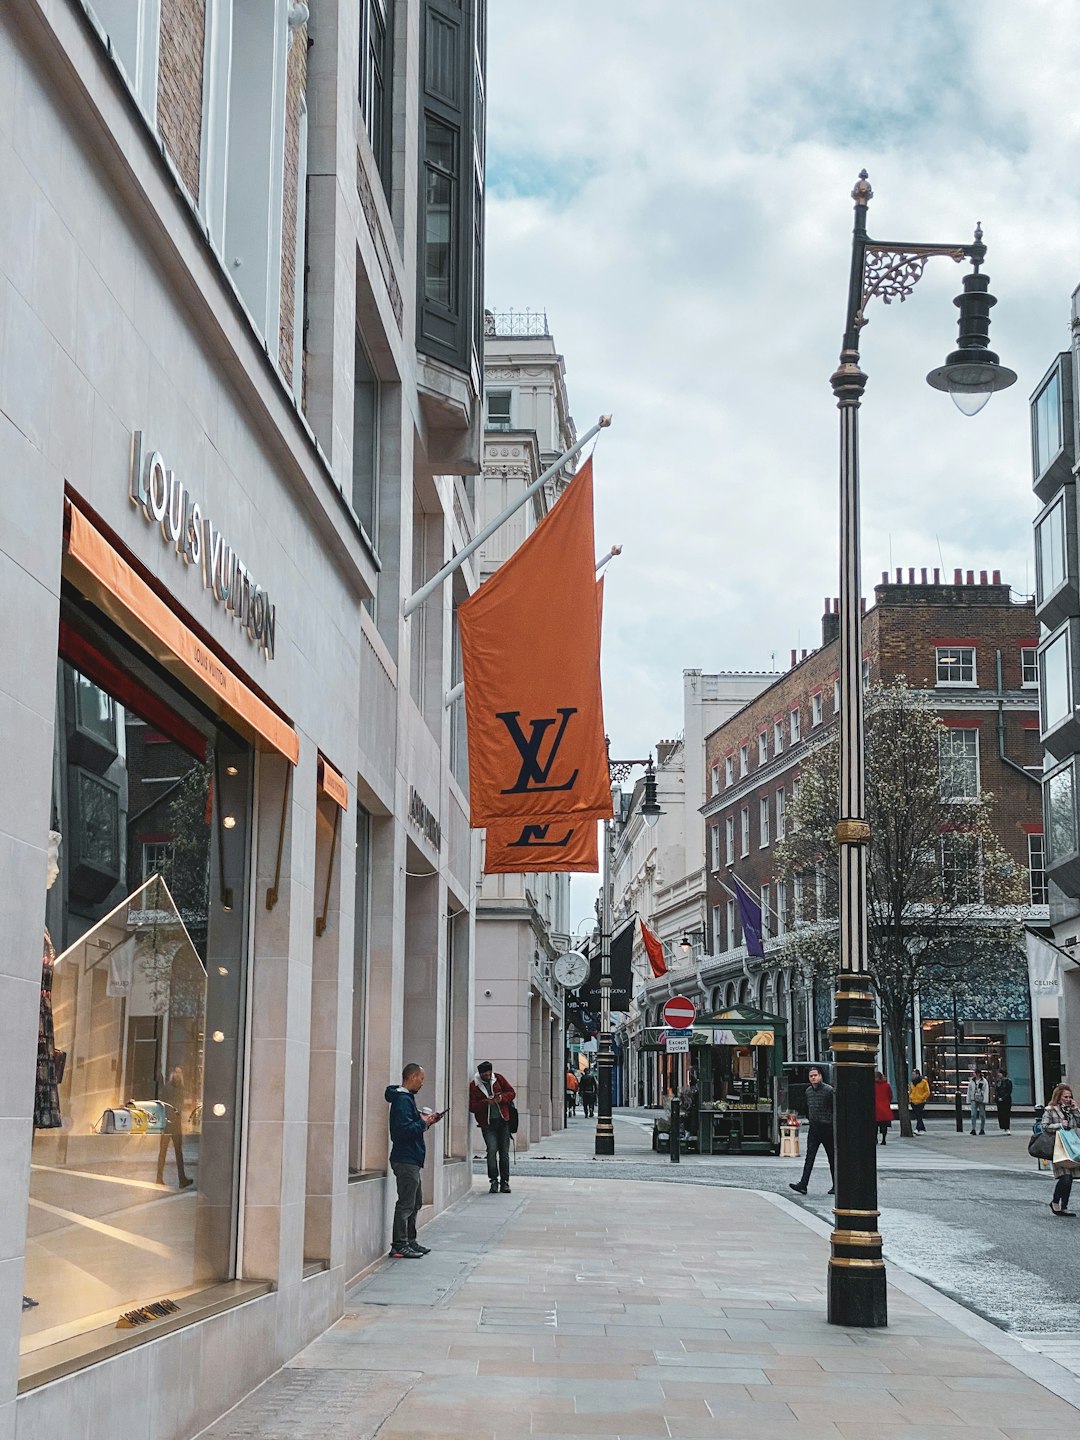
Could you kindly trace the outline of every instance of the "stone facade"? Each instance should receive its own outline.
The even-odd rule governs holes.
[[[453,772],[447,711],[454,597],[447,586],[406,623],[401,603],[476,524],[457,474],[480,469],[478,371],[431,367],[414,346],[421,0],[397,0],[393,220],[385,213],[386,255],[376,258],[356,185],[359,7],[313,6],[306,86],[310,109],[307,255],[307,390],[298,404],[276,321],[290,306],[287,277],[269,273],[265,331],[213,236],[217,202],[242,180],[214,150],[208,117],[239,80],[230,70],[204,70],[196,23],[217,24],[221,8],[164,0],[154,36],[123,31],[130,9],[104,0],[98,13],[76,0],[20,0],[0,10],[0,607],[6,621],[0,641],[0,868],[5,940],[0,976],[6,1040],[0,1059],[0,1327],[0,1437],[177,1440],[197,1434],[341,1314],[346,1285],[385,1251],[392,1198],[384,1088],[414,1058],[427,1070],[425,1101],[449,1113],[430,1141],[423,1202],[432,1214],[470,1187],[467,1084],[472,1065],[475,863],[464,771]],[[213,1211],[205,1153],[193,1189],[168,1195],[148,1175],[134,1186],[148,1232],[128,1240],[124,1174],[97,1181],[95,1153],[125,1165],[137,1152],[58,1125],[56,1143],[79,1143],[91,1167],[31,1165],[43,966],[47,855],[58,748],[68,734],[57,690],[64,617],[89,615],[144,678],[118,677],[130,714],[162,698],[243,748],[248,808],[225,816],[214,846],[246,832],[242,869],[229,882],[210,866],[212,920],[237,939],[205,984],[244,983],[239,1030],[204,1036],[208,1056],[230,1055],[236,1070],[211,1115],[237,1113],[237,1145]],[[131,457],[137,432],[276,605],[274,654],[258,647],[221,595],[131,499]],[[208,1301],[198,1283],[179,1292],[180,1315],[118,1331],[119,1312],[163,1297],[144,1267],[175,1255],[164,1219],[191,1205],[234,1255]],[[164,673],[180,653],[151,646],[126,590],[87,593],[64,542],[66,502],[97,526],[113,567],[155,600],[192,665]],[[374,478],[381,524],[376,538],[360,527],[354,462],[354,357],[358,327],[379,370]],[[257,25],[277,65],[287,52],[289,4],[270,1],[232,13]],[[296,745],[289,755],[245,728],[237,695]],[[21,1309],[25,1273],[51,1278],[61,1244],[69,1247],[65,1282],[31,1289],[36,1308]],[[79,1316],[46,1313],[63,1293],[86,1296]],[[93,1269],[110,1245],[130,1258],[104,1278]],[[201,1098],[183,1108],[185,1127],[212,1125]],[[192,666],[233,684],[219,704]],[[345,808],[328,797],[327,765],[346,781]],[[266,128],[287,134],[284,86]],[[74,1187],[93,1182],[101,1203],[80,1210]],[[289,231],[284,205],[276,205],[268,228]],[[67,833],[61,863],[70,866],[79,835]],[[289,105],[305,79],[295,68]]]

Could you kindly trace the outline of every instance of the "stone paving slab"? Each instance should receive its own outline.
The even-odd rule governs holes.
[[[424,1230],[433,1254],[422,1262],[388,1261],[348,1292],[346,1316],[208,1433],[204,1440],[371,1440],[455,1440],[562,1440],[634,1438],[639,1440],[940,1440],[1019,1440],[1078,1431],[1080,1387],[1071,1376],[894,1267],[890,1267],[890,1326],[883,1330],[841,1329],[825,1322],[827,1245],[820,1222],[778,1197],[745,1190],[554,1178],[516,1181],[511,1203],[496,1207],[480,1189]]]

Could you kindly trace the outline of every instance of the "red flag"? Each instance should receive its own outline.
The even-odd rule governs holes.
[[[599,659],[600,633],[595,573],[592,466],[588,460],[548,515],[506,563],[459,608],[469,758],[471,823],[476,828],[511,818],[532,825],[563,817],[609,817],[612,813],[601,696]]]
[[[650,931],[643,921],[640,921],[642,936],[653,978],[658,978],[667,973],[667,967],[663,957],[663,950],[662,943],[657,936]]]
[[[486,826],[484,873],[596,873],[599,869],[596,817],[563,816],[534,821],[502,821]]]

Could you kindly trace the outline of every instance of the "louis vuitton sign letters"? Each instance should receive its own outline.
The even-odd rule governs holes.
[[[204,514],[198,502],[157,450],[145,450],[141,431],[132,434],[130,477],[130,497],[151,523],[159,526],[164,540],[186,563],[199,567],[205,588],[211,591],[216,601],[228,610],[269,660],[274,656],[276,610],[269,597],[211,519]]]

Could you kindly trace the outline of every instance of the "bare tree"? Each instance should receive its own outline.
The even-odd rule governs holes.
[[[912,1134],[908,1102],[909,1073],[906,1040],[915,997],[925,981],[969,985],[979,972],[995,966],[995,950],[1019,936],[1020,908],[1026,894],[1026,872],[1004,850],[993,827],[993,796],[979,789],[973,732],[946,728],[923,693],[913,690],[902,677],[892,685],[872,687],[866,694],[866,812],[872,829],[868,861],[868,968],[877,997],[896,1082],[901,1134]],[[776,851],[779,870],[815,895],[813,910],[790,933],[781,958],[831,977],[838,967],[838,848],[835,840],[839,787],[839,736],[834,730],[804,761],[790,810],[788,834]]]

